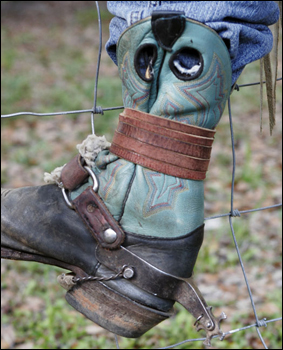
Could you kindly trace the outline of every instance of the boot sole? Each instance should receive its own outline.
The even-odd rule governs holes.
[[[68,303],[74,308],[95,323],[115,334],[129,338],[135,338],[139,337],[162,321],[170,317],[174,314],[173,308],[168,312],[163,312],[141,305],[113,290],[101,282],[95,281],[89,281],[75,286],[67,292],[65,297]]]

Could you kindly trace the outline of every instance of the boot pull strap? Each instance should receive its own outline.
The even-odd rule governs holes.
[[[172,47],[177,40],[182,34],[185,28],[186,21],[184,12],[168,11],[154,11],[152,14],[152,21],[151,19],[152,30],[157,41],[160,47],[167,51],[172,52]]]
[[[61,176],[61,180],[65,189],[71,191],[77,188],[77,187],[85,182],[89,176],[89,175],[88,171],[84,168],[84,161],[82,157],[78,154],[77,156],[73,158],[70,162],[66,164],[62,170]]]

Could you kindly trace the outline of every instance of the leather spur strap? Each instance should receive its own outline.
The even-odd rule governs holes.
[[[119,123],[114,135],[113,141],[110,148],[110,152],[122,158],[158,172],[177,177],[195,180],[204,180],[209,163],[215,131],[182,123],[153,115],[128,108],[119,116]]]
[[[116,273],[124,266],[128,266],[127,279],[130,279],[133,284],[146,291],[162,298],[178,301],[181,304],[194,316],[196,320],[195,324],[198,331],[203,328],[206,332],[206,338],[205,345],[210,346],[210,341],[213,336],[218,335],[222,337],[223,333],[220,329],[220,322],[227,317],[222,313],[219,317],[215,317],[211,311],[212,307],[208,306],[205,300],[195,284],[193,278],[183,278],[172,275],[163,271],[144,260],[126,248],[122,246],[118,250],[112,251],[108,251],[97,246],[96,251],[96,258],[104,265]]]
[[[72,202],[73,207],[83,220],[85,224],[99,244],[103,247],[109,249],[118,249],[124,240],[125,233],[108,210],[103,201],[101,200],[94,187],[89,186],[75,199]],[[61,175],[61,181],[64,188],[71,191],[84,183],[90,175],[83,163],[84,159],[78,154],[76,157],[64,166]]]

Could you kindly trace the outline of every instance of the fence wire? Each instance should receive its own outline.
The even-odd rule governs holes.
[[[228,217],[231,232],[238,258],[242,271],[243,276],[249,296],[251,305],[255,318],[255,323],[242,327],[225,332],[222,336],[213,336],[213,338],[218,338],[222,341],[228,336],[238,332],[253,328],[255,327],[259,338],[265,349],[268,349],[260,330],[260,327],[267,327],[269,323],[271,323],[282,320],[282,317],[267,320],[267,318],[259,319],[247,274],[244,265],[233,224],[233,218],[242,216],[240,214],[248,214],[252,212],[267,210],[282,207],[282,203],[264,207],[241,211],[235,208],[234,207],[234,192],[236,165],[236,156],[233,123],[232,110],[230,98],[228,100],[228,107],[230,128],[232,159],[233,164],[232,171],[231,197],[230,208],[230,212],[208,217],[204,219],[206,221],[219,218]],[[94,119],[94,115],[98,114],[103,115],[105,111],[124,109],[124,106],[106,107],[97,106],[98,79],[100,66],[102,46],[102,29],[100,11],[98,2],[95,1],[98,14],[99,40],[99,48],[97,66],[94,93],[94,99],[93,108],[73,111],[66,111],[47,113],[21,112],[3,115],[1,115],[1,118],[7,118],[27,115],[40,117],[49,116],[66,115],[82,113],[91,113],[91,123],[92,133],[95,134]],[[189,339],[164,347],[157,349],[171,349],[184,344],[187,343],[199,341],[203,341],[207,338],[198,338],[194,339]],[[234,89],[239,92],[241,88],[248,87],[261,84],[259,82],[247,83],[249,84],[235,85]],[[120,350],[118,338],[115,334],[115,340],[116,348]],[[277,81],[282,80],[282,77],[277,79]]]

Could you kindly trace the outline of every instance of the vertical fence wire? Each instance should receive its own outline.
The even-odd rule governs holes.
[[[100,10],[98,1],[95,1],[98,17],[99,38],[99,47],[97,61],[96,76],[95,80],[94,95],[93,109],[91,113],[91,118],[92,134],[95,134],[94,115],[98,113],[103,114],[102,108],[98,111],[96,106],[97,104],[98,81],[99,76],[100,66],[102,47],[102,28]]]
[[[239,261],[245,281],[248,292],[253,310],[256,319],[257,329],[258,334],[266,350],[267,347],[261,335],[259,328],[258,329],[259,324],[259,320],[257,314],[256,309],[251,290],[247,276],[244,266],[240,251],[236,237],[232,221],[232,216],[237,216],[238,213],[234,214],[234,195],[235,183],[236,161],[236,157],[234,137],[233,124],[232,117],[231,102],[229,97],[228,102],[229,119],[230,125],[231,142],[232,148],[232,160],[233,164],[232,171],[231,197],[231,214],[229,217],[229,222],[233,238]]]

